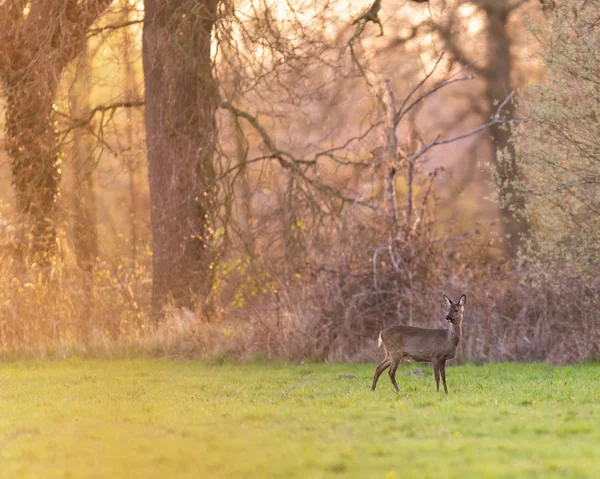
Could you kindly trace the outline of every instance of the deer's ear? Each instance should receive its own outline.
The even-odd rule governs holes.
[[[460,296],[459,303],[457,303],[461,306],[463,306],[466,302],[466,295],[464,294]]]
[[[443,297],[444,301],[447,306],[451,306],[452,302],[446,295],[443,295]]]

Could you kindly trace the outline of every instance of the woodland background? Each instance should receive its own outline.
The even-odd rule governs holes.
[[[564,363],[598,357],[600,286],[597,273],[600,257],[600,1],[457,0],[352,2],[337,0],[178,0],[137,2],[98,0],[4,0],[0,5],[0,72],[3,131],[0,155],[0,350],[4,356],[40,356],[138,354],[357,361],[377,359],[376,339],[380,328],[396,322],[442,328],[442,295],[468,295],[460,359],[478,361],[537,360]]]

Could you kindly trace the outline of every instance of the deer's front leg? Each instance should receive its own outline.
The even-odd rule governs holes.
[[[434,359],[432,362],[432,366],[433,366],[436,383],[437,392],[439,392],[440,378],[440,364],[438,360]]]
[[[444,388],[446,394],[448,394],[448,390],[447,388],[445,370],[446,362],[445,360],[441,362],[440,367],[441,376]]]

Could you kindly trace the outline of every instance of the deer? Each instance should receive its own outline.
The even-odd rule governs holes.
[[[375,391],[379,376],[389,367],[388,373],[397,394],[400,392],[395,376],[397,367],[402,359],[406,359],[418,362],[431,362],[433,366],[438,394],[440,390],[440,376],[441,376],[445,393],[448,394],[445,371],[446,361],[453,358],[458,345],[462,337],[462,324],[466,295],[462,294],[459,300],[456,304],[444,294],[443,299],[448,308],[445,319],[449,323],[447,329],[428,329],[402,325],[394,325],[381,331],[378,340],[378,347],[383,347],[386,354],[384,359],[376,368],[372,383],[371,390]]]

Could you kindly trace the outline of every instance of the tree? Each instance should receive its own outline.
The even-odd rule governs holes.
[[[138,185],[139,181],[137,177],[138,161],[135,153],[131,151],[126,151],[123,156],[124,165],[128,174],[129,194],[130,232],[131,259],[134,263],[137,259],[138,247],[138,243],[140,235],[139,228],[139,196]],[[122,34],[122,54],[125,61],[124,65],[125,97],[127,102],[134,103],[138,96],[136,80],[136,75],[134,69],[134,59],[132,54],[134,47],[134,36],[130,29],[124,28]],[[127,108],[126,112],[127,118],[125,129],[125,137],[130,150],[134,142],[134,130],[133,109]],[[129,0],[127,0],[121,13],[123,24],[125,25],[132,21],[132,8]]]
[[[548,69],[543,84],[530,84],[523,94],[522,105],[530,121],[519,127],[516,133],[516,149],[520,163],[524,165],[526,176],[522,192],[528,199],[527,211],[535,229],[528,253],[543,275],[564,282],[565,278],[581,278],[591,287],[597,284],[600,264],[600,105],[600,57],[597,52],[600,41],[600,0],[581,2],[574,0],[564,0],[554,11],[550,22],[532,29],[543,45],[541,58]]]
[[[515,258],[530,233],[530,226],[526,217],[522,215],[525,204],[523,196],[516,194],[517,184],[521,179],[513,144],[511,140],[511,127],[504,125],[493,125],[490,130],[493,146],[493,162],[496,178],[506,251],[511,258]],[[508,94],[513,86],[511,79],[512,71],[511,42],[507,32],[509,16],[522,5],[522,1],[486,1],[481,2],[481,8],[486,13],[487,21],[486,31],[488,54],[487,66],[481,72],[486,81],[487,87],[485,92],[489,111]],[[504,112],[505,118],[510,121],[515,118],[515,105],[510,101]]]
[[[217,0],[145,0],[145,13],[143,37],[143,58],[145,82],[145,114],[150,190],[153,256],[153,275],[152,308],[156,318],[170,299],[178,306],[194,307],[200,298],[205,307],[205,314],[210,314],[210,301],[216,262],[213,221],[216,207],[215,175],[213,157],[215,148],[217,92],[212,73],[211,36],[216,19]]]
[[[7,149],[10,160],[18,210],[24,217],[23,239],[29,238],[23,253],[30,258],[30,263],[51,264],[55,249],[56,231],[53,219],[57,198],[59,194],[61,153],[55,134],[53,119],[55,97],[61,74],[69,63],[79,55],[85,42],[85,33],[101,14],[110,5],[110,0],[87,0],[80,2],[69,0],[35,0],[28,2],[21,0],[7,0],[0,6],[0,22],[4,26],[0,32],[0,79],[6,95],[6,113]]]
[[[443,40],[444,48],[452,55],[453,60],[468,68],[486,83],[484,92],[487,114],[491,115],[499,103],[516,87],[511,78],[513,74],[513,61],[511,53],[512,41],[507,32],[510,18],[527,2],[522,0],[478,0],[470,2],[460,1],[444,3],[444,8],[431,19],[431,27]],[[525,205],[525,197],[517,194],[516,185],[522,180],[511,140],[511,129],[505,124],[496,124],[489,129],[493,147],[492,161],[497,187],[506,255],[514,259],[530,233],[530,226],[526,217],[522,215]],[[471,46],[459,41],[460,17],[457,13],[459,7],[470,4],[484,14],[484,33],[486,53],[483,58],[474,57]],[[510,123],[515,117],[516,107],[511,101],[503,110],[504,118]]]
[[[93,150],[90,139],[84,130],[80,128],[74,128],[72,132],[73,138],[73,143],[71,151],[73,174],[73,183],[72,206],[73,211],[72,226],[72,233],[74,249],[78,266],[82,274],[82,285],[83,301],[81,314],[83,325],[90,326],[91,313],[93,309],[93,295],[94,275],[98,251],[98,235],[96,221],[96,198],[94,176],[94,165]],[[89,97],[90,79],[90,61],[86,42],[78,59],[74,78],[69,93],[70,111],[73,118],[87,118],[90,113]]]

